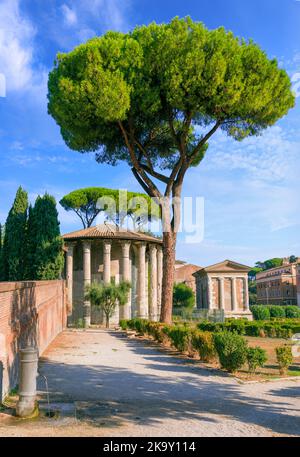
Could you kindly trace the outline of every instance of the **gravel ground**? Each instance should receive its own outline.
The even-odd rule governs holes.
[[[46,418],[42,413],[40,418],[30,421],[21,421],[6,414],[0,414],[0,436],[145,436],[149,437],[176,436],[278,436],[283,435],[300,436],[300,380],[295,380],[245,384],[241,384],[234,378],[220,372],[208,370],[199,362],[185,359],[168,350],[147,342],[127,337],[121,333],[101,330],[75,331],[68,330],[61,334],[47,350],[40,364],[40,373],[46,376],[49,385],[51,409],[59,412],[55,419]],[[44,377],[38,377],[42,412],[47,409]]]

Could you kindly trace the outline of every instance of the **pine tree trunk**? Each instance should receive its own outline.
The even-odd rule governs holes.
[[[173,293],[175,263],[176,236],[171,230],[168,232],[164,232],[163,237],[163,271],[162,292],[161,314],[160,321],[169,324],[172,324]]]
[[[106,315],[106,329],[109,329],[109,316]]]

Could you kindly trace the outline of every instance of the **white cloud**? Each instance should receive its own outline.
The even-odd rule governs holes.
[[[63,4],[61,8],[63,13],[64,21],[68,26],[72,26],[76,24],[78,20],[76,12],[67,5],[65,4]]]
[[[21,15],[19,5],[19,0],[2,0],[0,7],[0,72],[4,74],[7,86],[7,91],[34,90],[45,86],[45,78],[44,69],[34,70],[34,49],[33,44],[36,31],[30,21]]]

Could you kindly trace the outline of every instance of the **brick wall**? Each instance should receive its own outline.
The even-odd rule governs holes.
[[[0,400],[7,394],[10,389],[16,386],[18,378],[18,371],[19,365],[18,354],[19,350],[29,345],[33,345],[37,347],[41,356],[51,342],[66,326],[67,317],[65,284],[64,281],[39,281],[37,282],[4,282],[0,283]]]

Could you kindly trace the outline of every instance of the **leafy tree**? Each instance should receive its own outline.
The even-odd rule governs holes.
[[[35,203],[34,207],[30,209],[28,225],[29,226],[27,242],[27,266],[26,270],[27,274],[27,279],[36,280],[50,280],[59,279],[64,264],[63,245],[63,241],[60,235],[58,216],[55,199],[47,193],[42,197],[38,196]]]
[[[264,268],[258,267],[254,267],[248,272],[248,276],[250,280],[251,281],[255,281],[256,277],[256,274],[264,270],[262,269]]]
[[[190,287],[183,283],[178,283],[174,285],[173,294],[173,306],[176,308],[193,308],[195,304],[195,296],[194,292]]]
[[[75,48],[72,52],[58,55],[54,68],[49,75],[48,110],[60,127],[62,136],[69,147],[80,152],[96,152],[97,162],[115,165],[119,161],[127,162],[137,180],[148,195],[157,199],[161,207],[163,220],[164,270],[161,321],[171,322],[176,239],[180,220],[180,206],[178,202],[186,173],[190,168],[201,164],[208,146],[208,141],[219,129],[238,141],[250,136],[259,135],[267,128],[273,125],[294,106],[295,100],[287,73],[279,67],[275,59],[269,60],[266,54],[253,42],[237,38],[223,28],[209,31],[202,23],[194,22],[190,17],[183,19],[175,18],[170,23],[159,25],[154,23],[136,28],[130,33],[109,32]]]
[[[27,221],[28,201],[28,193],[21,187],[19,187],[12,207],[8,215],[5,226],[5,231],[2,251],[3,261],[3,277],[5,281],[20,281],[24,279],[25,254]]]
[[[281,258],[271,258],[273,259],[266,260],[264,263],[264,270],[269,270],[269,269],[281,266],[283,262],[283,259]]]
[[[292,254],[289,258],[289,262],[292,263],[293,263],[297,262],[298,258],[297,256],[293,255]]]
[[[107,220],[113,222],[118,226],[122,226],[126,217],[130,217],[133,221],[134,227],[142,225],[147,222],[150,218],[155,219],[159,217],[159,207],[151,200],[149,196],[141,193],[129,192],[123,192],[118,190],[94,187],[92,188],[78,189],[63,197],[60,203],[66,211],[73,211],[79,216],[84,228],[91,227],[97,217],[102,211],[105,215]],[[104,203],[106,196],[114,200],[114,206],[104,204],[102,208],[96,204],[100,198],[104,198]]]
[[[106,318],[106,328],[109,328],[110,318],[113,316],[117,306],[124,306],[127,302],[129,293],[131,286],[130,282],[124,281],[117,285],[113,282],[109,283],[111,284],[94,283],[87,287],[86,294],[86,299],[90,300],[93,305],[98,307],[103,310]]]

